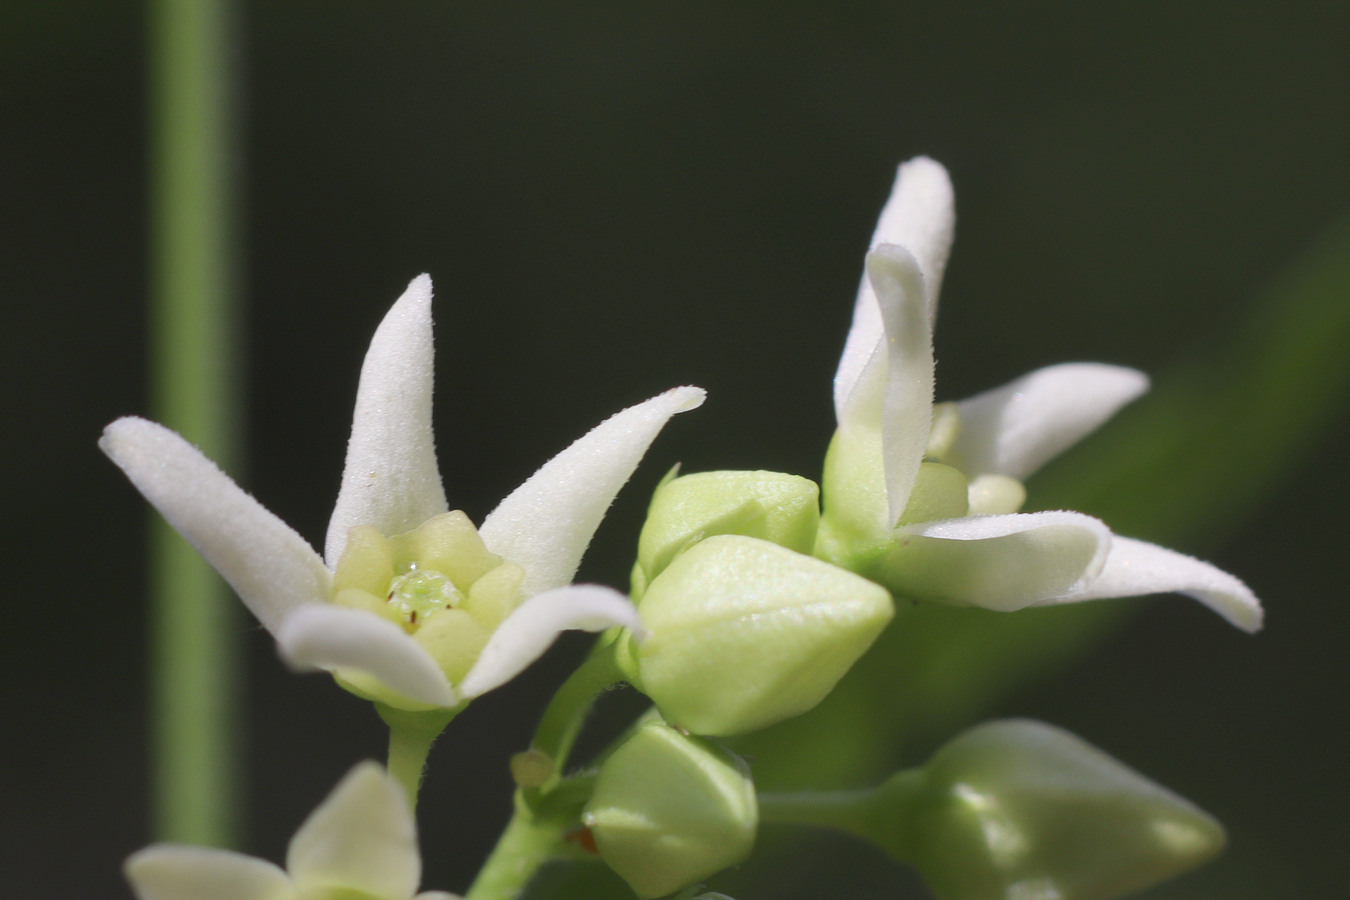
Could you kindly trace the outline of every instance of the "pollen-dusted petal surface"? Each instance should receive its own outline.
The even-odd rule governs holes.
[[[1118,410],[1147,391],[1150,379],[1143,373],[1129,368],[1097,363],[1072,363],[1041,368],[1002,386],[959,402],[960,430],[947,461],[970,474],[995,473],[1022,480],[1104,423]]]
[[[127,416],[108,425],[98,445],[123,470],[134,485],[225,579],[269,632],[275,634],[285,616],[296,607],[328,596],[331,576],[320,558],[303,538],[239,487],[199,451],[174,431],[144,419]]]
[[[154,844],[132,855],[124,864],[124,871],[138,900],[299,900],[298,892],[285,872],[271,863],[230,851],[182,845]]]
[[[626,596],[612,589],[595,585],[571,585],[534,595],[521,604],[496,630],[480,654],[477,662],[458,687],[464,698],[478,696],[510,680],[544,653],[563,630],[601,631],[616,625],[641,631],[636,610]]]
[[[1051,604],[1174,592],[1189,596],[1208,606],[1236,627],[1253,633],[1262,627],[1263,610],[1254,593],[1239,579],[1207,563],[1181,553],[1141,541],[1116,536],[1101,574],[1065,595],[1046,601]]]
[[[286,618],[277,634],[281,656],[295,668],[332,670],[353,669],[366,673],[394,692],[417,702],[443,707],[456,706],[457,697],[437,664],[416,641],[397,625],[366,610],[346,608],[326,603],[312,603],[299,608]]]
[[[362,366],[349,444],[338,499],[329,525],[325,546],[325,560],[335,568],[352,527],[368,524],[387,536],[410,531],[431,517],[448,510],[436,458],[432,425],[433,354],[430,277],[423,275],[414,279],[377,328]]]
[[[1097,519],[1074,512],[1040,512],[1025,514],[974,516],[908,526],[897,531],[893,548],[880,564],[879,580],[900,595],[1009,612],[1039,603],[1067,592],[1101,572],[1113,539],[1107,527]]]
[[[321,888],[344,888],[363,896],[399,900],[413,896],[422,875],[415,826],[404,792],[374,761],[358,764],[308,818],[292,838],[287,853],[287,870],[306,896],[322,896]]]
[[[521,590],[525,597],[570,583],[590,541],[614,497],[633,472],[653,440],[673,415],[701,406],[706,393],[698,387],[679,387],[613,415],[553,458],[499,504],[483,523],[479,533],[490,551],[524,568],[526,576]]]

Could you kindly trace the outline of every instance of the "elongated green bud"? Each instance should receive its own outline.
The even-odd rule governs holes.
[[[893,602],[885,589],[845,570],[767,541],[743,536],[723,535],[707,538],[680,554],[650,584],[638,610],[647,636],[640,643],[625,633],[616,656],[632,683],[654,700],[668,721],[695,734],[728,735],[751,731],[799,714],[818,704],[872,643],[893,615]]]
[[[1226,842],[1222,826],[1208,814],[1066,731],[1030,719],[991,722],[970,729],[942,748],[924,768],[898,774],[878,789],[869,802],[861,832],[897,858],[915,865],[940,900],[1006,900],[1013,897],[1098,900],[1122,897],[1175,876],[1212,858]]]
[[[706,740],[683,735],[660,720],[644,723],[603,762],[597,775],[594,792],[583,813],[583,822],[591,831],[600,856],[630,885],[640,898],[662,897],[743,860],[752,849],[758,824],[757,800],[747,767],[738,757]]]

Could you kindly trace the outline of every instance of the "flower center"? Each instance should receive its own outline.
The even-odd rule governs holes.
[[[350,530],[347,544],[334,572],[332,602],[342,606],[365,610],[398,625],[426,650],[454,685],[469,671],[491,634],[519,602],[524,570],[488,551],[467,515],[457,511],[432,517],[409,533],[387,536],[370,526],[358,526]],[[370,697],[379,695],[379,687],[355,675],[345,676],[347,685]]]
[[[416,562],[409,562],[405,573],[396,577],[391,583],[387,601],[407,624],[415,625],[437,611],[458,606],[464,599],[464,595],[448,577],[434,570],[423,568]]]

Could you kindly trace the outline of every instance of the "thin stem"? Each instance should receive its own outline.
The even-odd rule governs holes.
[[[761,822],[768,823],[816,826],[857,833],[862,829],[867,808],[875,793],[871,790],[844,791],[777,793],[761,793],[758,798]]]
[[[582,665],[575,670],[554,695],[542,716],[532,743],[532,748],[545,754],[554,764],[556,774],[560,775],[592,704],[601,692],[624,679],[615,661],[611,643],[601,640],[593,649]]]
[[[524,803],[518,792],[513,816],[494,849],[465,895],[465,900],[513,900],[521,895],[531,879],[541,866],[560,849],[564,827],[560,821],[553,819],[541,821]]]
[[[432,710],[424,712],[408,712],[376,703],[377,710],[390,729],[390,735],[387,768],[391,776],[403,786],[408,796],[410,808],[416,809],[421,780],[432,744],[456,714],[458,710]]]
[[[232,202],[232,54],[229,0],[154,0],[150,6],[151,202],[151,258],[152,404],[155,417],[181,432],[213,458],[238,472],[233,296],[236,264]],[[237,796],[240,732],[238,710],[242,684],[236,636],[242,633],[234,603],[218,579],[183,540],[157,520],[151,539],[151,567],[156,834],[162,839],[219,846],[232,844],[235,834],[233,801]]]

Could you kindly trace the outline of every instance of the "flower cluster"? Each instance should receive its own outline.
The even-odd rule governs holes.
[[[296,834],[286,869],[223,851],[156,845],[131,857],[126,871],[142,900],[223,900],[227,898],[408,900],[421,877],[410,807],[429,741],[466,703],[517,675],[566,628],[608,632],[553,698],[530,749],[513,760],[518,817],[468,896],[516,897],[545,858],[598,855],[642,898],[695,895],[699,882],[749,855],[761,820],[826,825],[850,831],[916,867],[942,900],[1115,897],[1186,870],[1218,852],[1225,838],[1217,821],[1059,728],[1025,721],[986,723],[957,736],[927,762],[868,790],[784,798],[756,791],[750,766],[711,738],[748,733],[805,712],[824,700],[893,619],[897,600],[967,605],[998,611],[1154,593],[1187,593],[1247,632],[1261,627],[1262,606],[1240,580],[1190,556],[1116,534],[1094,517],[1067,511],[1024,512],[1027,477],[1148,389],[1147,377],[1131,369],[1088,362],[1050,366],[965,401],[934,404],[933,326],[954,227],[952,185],[940,164],[922,157],[903,164],[873,239],[833,388],[837,426],[820,481],[765,470],[671,474],[657,487],[639,538],[630,597],[604,586],[570,584],[606,508],[670,418],[703,402],[700,388],[678,387],[610,417],[542,467],[477,526],[446,502],[432,438],[431,285],[415,279],[376,331],[363,367],[346,464],[322,556],[173,431],[138,418],[110,424],[100,445],[134,484],[228,581],[296,668],[329,670],[343,687],[375,702],[391,728],[429,729],[414,770],[391,779],[376,764],[359,765]],[[655,704],[581,774],[566,772],[567,758],[597,692],[626,680]]]

